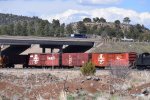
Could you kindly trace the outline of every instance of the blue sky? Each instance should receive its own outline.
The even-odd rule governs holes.
[[[124,17],[130,17],[131,21],[132,24],[136,24],[138,23],[143,24],[147,27],[150,28],[150,0],[0,0],[0,13],[10,13],[19,15],[30,16],[37,16],[41,18],[46,19],[50,21],[52,21],[52,19],[59,19],[61,23],[66,22],[64,23],[74,22],[80,20],[81,20],[86,17],[91,17],[89,18],[98,17],[103,17],[108,21],[112,22],[117,19],[118,19],[121,21],[122,21]]]

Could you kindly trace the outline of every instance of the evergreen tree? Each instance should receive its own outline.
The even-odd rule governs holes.
[[[23,33],[23,28],[20,22],[19,22],[15,24],[14,29],[14,35],[22,35]]]
[[[124,23],[128,25],[131,21],[129,17],[125,17],[123,20]]]
[[[8,29],[6,25],[2,26],[1,27],[1,35],[7,35],[8,34],[8,30],[6,29]]]
[[[28,35],[35,35],[36,32],[35,29],[34,25],[35,27],[34,22],[35,21],[30,21],[32,22],[28,22],[27,27],[27,31]]]
[[[44,32],[45,22],[41,21],[39,21],[38,24],[37,33],[36,34],[40,36],[44,36]]]
[[[101,23],[106,23],[106,19],[105,19],[102,17],[97,21]]]
[[[122,37],[121,30],[119,29],[121,29],[120,25],[120,21],[119,20],[115,20],[114,25],[115,23],[116,35],[117,39],[118,38]]]
[[[64,22],[62,25],[61,23],[60,30],[60,34],[61,32],[60,36],[64,36],[65,26]]]
[[[8,24],[8,31],[7,35],[14,35],[14,24],[10,24],[9,26]]]
[[[46,36],[49,36],[50,31],[49,24],[46,24],[44,27],[44,34],[42,35]]]
[[[67,34],[72,34],[73,32],[73,30],[71,24],[68,24],[66,27],[66,31],[65,29],[66,33]]]
[[[27,24],[28,26],[27,21],[23,21],[22,26],[22,30],[23,34],[21,35],[27,36],[28,35]]]
[[[99,22],[100,19],[97,17],[95,18],[93,18],[93,22],[96,22],[94,23]]]
[[[84,23],[91,22],[92,22],[90,18],[84,18],[83,21]]]
[[[77,29],[78,33],[86,34],[87,32],[87,30],[83,22],[81,21],[80,20],[77,24]]]
[[[52,26],[54,30],[54,36],[60,36],[60,24],[59,20],[57,20],[53,19],[52,24]]]

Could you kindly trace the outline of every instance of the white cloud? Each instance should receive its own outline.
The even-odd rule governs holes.
[[[95,5],[100,4],[116,4],[120,2],[122,0],[79,0],[77,1],[81,4],[97,4]]]
[[[121,21],[122,21],[124,17],[129,17],[131,19],[131,23],[133,24],[137,24],[138,23],[146,25],[148,27],[150,27],[150,13],[146,12],[142,12],[140,13],[133,10],[126,9],[113,7],[109,7],[111,8],[105,8],[92,10],[91,13],[91,17],[97,17],[95,16],[102,17],[103,17],[107,19],[107,20],[112,22],[118,19]]]
[[[49,16],[44,16],[46,15],[41,16],[41,18],[49,20],[50,22],[54,19],[59,19],[63,24],[63,22],[67,23],[76,21],[81,20],[84,15],[85,18],[88,13],[87,11],[81,11],[69,9],[69,10],[66,11],[60,14],[53,15]]]
[[[134,24],[141,23],[139,24],[144,24],[145,26],[150,28],[150,13],[148,12],[137,12],[133,10],[126,9],[114,7],[110,7],[108,8],[104,8],[89,10],[68,10],[62,13],[54,15],[48,16],[42,16],[43,19],[49,19],[47,20],[52,21],[52,19],[58,19],[62,22],[68,23],[70,22],[74,22],[80,20],[81,20],[86,17],[94,18],[95,17],[103,17],[109,22],[113,22],[118,19],[121,21],[122,21],[124,17],[129,17],[131,19],[131,23]]]

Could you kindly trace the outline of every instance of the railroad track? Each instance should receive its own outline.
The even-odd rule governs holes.
[[[5,70],[9,70],[7,71],[12,70],[26,70],[24,71],[29,70],[29,71],[32,70],[34,71],[35,70],[41,70],[39,71],[43,70],[54,71],[58,71],[56,70],[61,71],[76,71],[80,70],[80,67],[72,68],[63,68],[65,67],[61,68],[54,68],[51,67],[47,68],[0,68],[0,71]],[[107,71],[114,70],[109,68],[105,69],[101,68],[96,68],[97,71]],[[128,70],[135,71],[150,71],[150,69],[145,69],[141,70],[135,69],[130,69]],[[124,70],[122,69],[113,69],[116,70]],[[125,70],[127,70],[126,68]]]

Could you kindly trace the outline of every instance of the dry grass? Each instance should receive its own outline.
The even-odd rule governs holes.
[[[95,53],[102,52],[138,52],[136,53],[150,52],[150,44],[148,43],[146,43],[142,42],[144,43],[134,42],[110,42],[106,43],[102,43],[104,44],[99,47],[96,47],[95,50],[91,51],[93,52],[97,52]]]
[[[59,100],[67,100],[67,93],[65,91],[61,91],[60,93]]]
[[[133,86],[138,86],[146,83],[150,83],[150,72],[148,71],[132,71],[130,74],[130,79],[129,77],[127,81]]]

